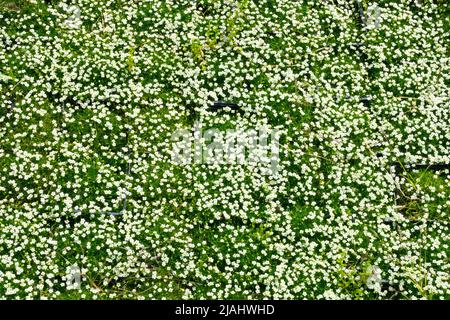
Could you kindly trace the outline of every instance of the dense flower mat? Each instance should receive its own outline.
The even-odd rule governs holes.
[[[380,1],[204,0],[113,0],[37,1],[0,1],[0,297],[9,298],[174,299],[178,298],[223,299],[328,299],[450,299],[449,273],[450,153],[450,114],[449,7],[446,1]],[[267,173],[261,163],[173,162],[173,132],[192,129],[200,123],[203,128],[272,128],[280,133],[277,171]],[[211,105],[219,100],[232,103],[237,107],[212,110]]]

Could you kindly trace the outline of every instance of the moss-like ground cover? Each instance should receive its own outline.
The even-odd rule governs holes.
[[[0,10],[0,297],[10,299],[265,299],[450,299],[449,273],[450,153],[450,74],[449,41],[450,10],[447,1],[397,1],[187,0],[136,0],[18,1],[2,0]],[[204,129],[276,130],[280,135],[276,172],[266,173],[263,164],[269,155],[261,154],[260,162],[225,163],[173,162],[174,132],[195,130],[201,124]],[[235,103],[237,110],[211,110],[216,101]],[[187,138],[203,146],[208,143],[193,134]]]

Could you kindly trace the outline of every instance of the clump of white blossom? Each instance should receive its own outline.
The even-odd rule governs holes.
[[[353,1],[229,0],[40,1],[36,0],[22,6],[9,6],[0,11],[0,297],[10,299],[58,299],[75,298],[108,299],[449,299],[450,127],[450,75],[447,3],[438,1],[377,1],[379,25],[366,29]],[[269,175],[255,163],[173,163],[171,135],[177,130],[191,129],[199,120],[205,128],[275,128],[281,132],[278,171]],[[210,111],[215,100],[236,103],[240,110]],[[66,270],[78,270],[79,285]],[[368,3],[360,1],[363,12]]]

